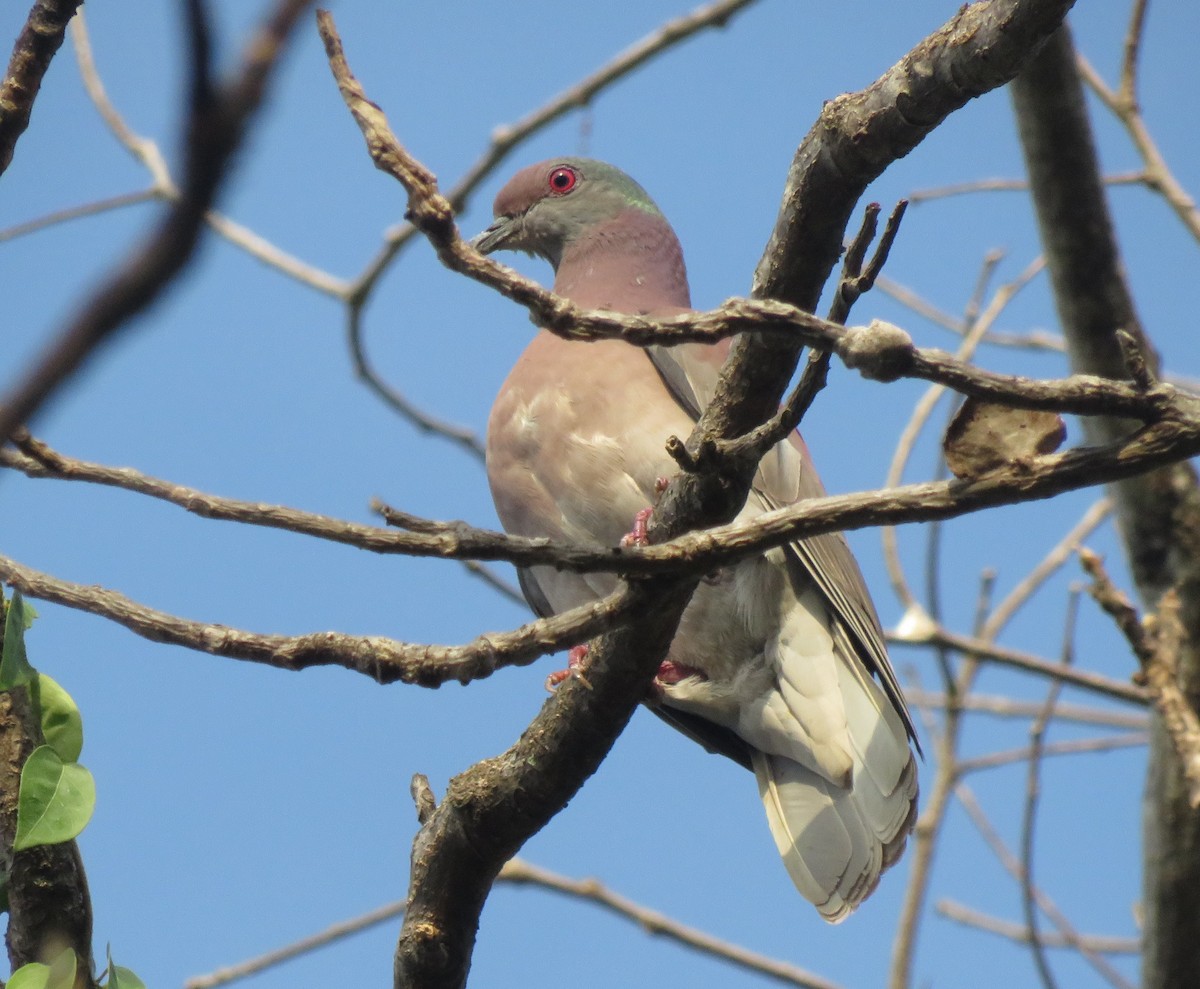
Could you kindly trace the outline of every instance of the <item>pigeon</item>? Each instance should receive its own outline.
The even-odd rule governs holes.
[[[899,859],[915,820],[918,787],[914,727],[886,650],[877,613],[844,536],[836,532],[801,540],[725,568],[700,582],[652,685],[651,710],[696,740],[753,771],[775,841],[794,885],[828,922],[842,921],[874,890],[882,872]],[[713,393],[730,343],[640,347],[618,340],[570,342],[540,329],[504,382],[488,419],[486,467],[496,510],[505,530],[515,535],[616,546],[678,467],[665,451],[669,436],[686,437]],[[553,291],[583,308],[668,318],[692,310],[680,241],[643,187],[611,164],[576,156],[533,164],[515,174],[494,200],[495,221],[472,242],[480,252],[521,251],[547,260],[555,271]],[[824,492],[801,437],[795,433],[763,457],[739,522]],[[605,573],[572,573],[535,565],[518,571],[522,589],[534,612],[546,617],[611,593],[619,578]]]

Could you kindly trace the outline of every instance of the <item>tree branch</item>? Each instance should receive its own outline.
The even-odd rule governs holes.
[[[0,692],[0,874],[6,876],[9,920],[6,938],[9,960],[13,969],[30,962],[48,964],[68,946],[76,952],[77,963],[76,989],[91,989],[94,985],[92,951],[93,922],[91,900],[81,855],[75,841],[33,847],[15,853],[12,846],[16,835],[20,773],[30,753],[44,742],[39,714],[28,685]],[[6,610],[0,602],[0,614]],[[5,623],[0,619],[0,633]]]
[[[262,101],[270,73],[297,19],[308,5],[308,0],[280,0],[247,47],[240,73],[224,86],[214,89],[209,78],[209,55],[200,0],[192,0],[191,99],[187,128],[185,177],[181,193],[156,228],[90,299],[0,402],[0,441],[33,415],[46,399],[103,343],[134,316],[149,306],[185,265],[197,243],[205,215],[229,169],[252,114]]]
[[[0,83],[0,175],[11,163],[17,142],[28,126],[34,103],[46,71],[62,43],[68,23],[83,0],[35,0],[24,26],[15,43],[5,76]]]
[[[534,620],[512,631],[479,636],[474,642],[459,646],[410,644],[380,636],[359,636],[330,631],[290,636],[253,633],[222,625],[187,620],[140,604],[115,591],[61,580],[0,555],[0,581],[30,597],[46,600],[110,620],[149,640],[183,646],[201,652],[293,671],[328,665],[339,666],[368,676],[380,683],[404,682],[433,688],[452,681],[464,683],[489,676],[504,666],[528,665],[541,656],[564,649],[646,613],[645,600],[632,588],[624,586],[609,596],[547,618]]]
[[[1151,374],[1157,374],[1157,358],[1137,319],[1107,208],[1070,32],[1063,28],[1012,86],[1014,104],[1057,307],[1073,370],[1118,379],[1132,376],[1116,330],[1131,334]],[[1144,855],[1145,952],[1143,960],[1144,989],[1172,989],[1190,985],[1200,967],[1200,943],[1195,920],[1200,914],[1200,814],[1193,809],[1185,772],[1167,732],[1159,728],[1154,733],[1146,795]],[[1153,610],[1167,589],[1178,587],[1184,628],[1200,629],[1200,483],[1190,464],[1183,463],[1113,486],[1116,513],[1130,567],[1144,606]],[[1180,657],[1180,685],[1193,711],[1200,706],[1200,648],[1189,642]],[[1113,417],[1084,419],[1084,429],[1092,442],[1103,442],[1128,431],[1129,421]]]

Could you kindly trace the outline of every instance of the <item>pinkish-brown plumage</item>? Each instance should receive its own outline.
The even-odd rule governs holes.
[[[773,834],[795,885],[829,921],[841,920],[872,891],[882,871],[899,856],[915,817],[916,767],[908,742],[912,729],[860,571],[839,533],[811,538],[736,565],[701,585],[684,615],[657,686],[663,718],[754,771]],[[568,342],[540,330],[507,377],[488,424],[488,476],[504,528],[517,534],[617,544],[638,512],[654,500],[656,478],[678,472],[664,448],[669,435],[685,436],[712,392],[729,345],[637,348],[620,341]],[[555,268],[554,291],[585,307],[666,316],[685,311],[691,304],[681,249],[667,221],[640,186],[612,166],[586,159],[566,158],[539,163],[517,173],[496,198],[496,222],[475,241],[481,250],[519,249],[547,258]],[[740,518],[744,520],[823,491],[798,436],[767,454]],[[521,573],[522,586],[536,611],[548,615],[594,599],[616,586],[611,574],[574,574],[537,566]]]

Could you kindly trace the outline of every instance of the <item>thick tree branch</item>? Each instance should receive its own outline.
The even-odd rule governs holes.
[[[82,0],[35,0],[24,26],[15,43],[5,76],[0,83],[0,175],[12,161],[16,143],[27,128],[42,80],[62,42],[69,22]]]
[[[39,718],[29,687],[23,686],[0,692],[0,871],[7,877],[8,923],[6,939],[9,960],[13,969],[30,962],[48,964],[68,946],[77,953],[76,989],[90,989],[94,986],[92,952],[92,907],[82,860],[76,841],[39,846],[14,853],[12,847],[16,832],[20,773],[29,754],[44,742]],[[5,622],[0,618],[0,632]]]
[[[1116,330],[1122,329],[1133,335],[1151,374],[1157,373],[1156,358],[1140,327],[1126,281],[1105,199],[1071,39],[1063,28],[1013,85],[1014,104],[1057,305],[1073,370],[1118,379],[1131,376]],[[1191,985],[1200,966],[1200,814],[1192,807],[1186,776],[1167,733],[1159,728],[1154,735],[1148,784],[1144,858],[1146,943],[1143,965],[1145,989],[1178,989]],[[1131,570],[1145,608],[1153,611],[1167,589],[1178,588],[1183,627],[1200,629],[1200,484],[1191,465],[1180,463],[1113,487],[1116,512]],[[1184,646],[1179,665],[1179,683],[1192,710],[1200,709],[1200,651],[1194,641]],[[1088,418],[1083,426],[1094,443],[1126,434],[1131,424],[1119,418]]]

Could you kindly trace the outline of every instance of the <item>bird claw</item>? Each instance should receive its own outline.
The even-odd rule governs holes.
[[[555,671],[548,675],[545,682],[545,688],[552,693],[562,682],[574,676],[589,689],[593,688],[581,671],[587,657],[589,649],[588,644],[584,643],[571,648],[568,653],[568,665],[566,669]]]

